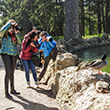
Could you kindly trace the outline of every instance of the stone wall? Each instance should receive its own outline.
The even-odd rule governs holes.
[[[63,39],[59,39],[57,42],[57,47],[60,53],[69,52],[74,53],[72,52],[77,51],[81,49],[93,47],[104,45],[108,45],[109,44],[110,46],[110,37],[105,33],[104,33],[102,38],[98,37],[94,37],[89,39],[82,39],[78,37],[75,37],[67,41],[66,41]]]

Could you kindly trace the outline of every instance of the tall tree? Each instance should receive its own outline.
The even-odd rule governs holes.
[[[84,35],[84,26],[85,28],[84,23],[84,0],[80,0],[81,13],[81,35],[85,36]]]
[[[91,20],[91,13],[89,15],[89,35],[92,35],[92,31]],[[89,12],[91,12],[91,7],[90,8],[91,0],[89,0]]]
[[[65,3],[65,32],[64,39],[67,40],[72,39],[70,38],[76,37],[79,33],[79,29],[78,14],[78,6],[79,8],[78,0],[66,0]]]
[[[105,6],[104,0],[101,0],[102,8],[102,16],[103,28],[104,33],[105,31],[105,22],[104,9],[104,4]]]
[[[100,2],[101,4],[100,0],[98,0],[97,3],[97,11],[98,23],[98,32],[100,35],[101,31],[101,13]]]
[[[110,23],[109,17],[110,19],[109,14],[109,10],[110,4],[110,0],[106,0],[106,17],[105,15],[106,21],[106,33],[110,33],[110,25],[109,27]]]
[[[34,9],[33,0],[31,0],[31,14],[32,18],[31,16],[32,24],[32,28],[35,24],[35,20],[34,13]]]

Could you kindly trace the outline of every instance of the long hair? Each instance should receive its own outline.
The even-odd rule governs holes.
[[[28,40],[27,45],[29,45],[32,41],[32,39],[38,34],[36,32],[32,32],[30,35],[30,39]]]

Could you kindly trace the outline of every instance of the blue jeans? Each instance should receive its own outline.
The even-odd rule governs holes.
[[[27,82],[30,82],[29,71],[29,69],[31,69],[35,83],[37,81],[37,77],[35,69],[35,65],[33,64],[32,60],[27,60],[21,59],[21,61],[23,65],[25,71],[25,75]]]

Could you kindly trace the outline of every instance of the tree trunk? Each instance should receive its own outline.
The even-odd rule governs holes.
[[[79,28],[78,15],[78,11],[79,5],[78,4],[78,0],[66,0],[65,3],[65,34],[64,39],[67,40],[72,39],[70,38],[76,37],[79,33]]]
[[[102,14],[103,26],[103,32],[105,32],[105,24],[104,11],[104,1],[103,0],[101,1],[102,7]]]
[[[31,0],[31,10],[32,22],[32,28],[35,24],[35,20],[33,16],[34,16],[34,9],[33,0]]]
[[[109,27],[110,23],[109,25],[109,19],[108,15],[109,11],[109,0],[106,0],[106,33],[110,33],[110,28],[109,30],[110,26]]]
[[[92,35],[92,28],[91,28],[92,26],[91,26],[91,18],[89,17],[89,35]],[[91,12],[91,7],[90,7],[90,0],[89,0],[89,12]],[[89,15],[90,16],[90,15]]]
[[[84,0],[80,0],[81,13],[81,35],[85,36],[84,35]]]
[[[49,29],[48,22],[48,17],[45,13],[46,26],[46,30],[48,33]],[[44,0],[45,12],[47,12],[47,0]]]
[[[99,35],[101,32],[101,15],[100,11],[101,13],[100,8],[100,0],[98,0],[97,3],[97,11],[98,23],[98,31]]]

